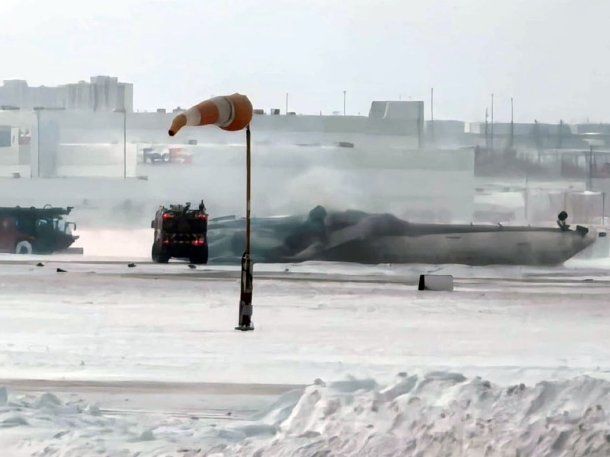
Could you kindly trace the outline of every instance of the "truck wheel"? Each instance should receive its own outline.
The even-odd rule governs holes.
[[[165,253],[164,253],[159,249],[157,244],[155,243],[152,248],[152,255],[151,255],[153,262],[158,263],[168,263],[170,256]]]
[[[206,246],[203,248],[195,250],[197,251],[192,252],[189,258],[190,263],[195,264],[207,264],[208,260],[208,247]]]
[[[20,241],[20,242],[16,244],[15,251],[16,254],[32,254],[32,244],[28,241]]]

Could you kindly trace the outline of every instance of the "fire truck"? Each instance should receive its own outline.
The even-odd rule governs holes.
[[[206,264],[208,260],[207,228],[208,215],[204,204],[202,200],[198,208],[192,210],[190,202],[183,205],[170,205],[169,208],[161,206],[156,213],[155,218],[151,223],[151,228],[155,230],[152,250],[152,260],[157,263],[166,263],[172,258],[188,259],[192,264]]]
[[[0,207],[0,252],[22,254],[49,254],[54,252],[66,250],[79,238],[72,233],[76,228],[75,223],[66,221],[63,217],[69,215],[73,208],[71,207],[64,208],[47,205],[43,208],[27,207]]]

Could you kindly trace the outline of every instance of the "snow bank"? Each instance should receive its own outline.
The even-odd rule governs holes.
[[[332,455],[383,456],[408,455],[467,455],[484,456],[525,455],[610,456],[610,382],[584,376],[561,382],[542,382],[530,388],[522,384],[503,388],[478,378],[468,379],[459,374],[438,372],[420,376],[401,375],[394,385],[383,386],[356,380],[326,386],[319,384],[308,387],[285,419],[279,422],[277,434],[266,443],[244,443],[222,450],[220,455],[284,455],[289,456]],[[272,410],[269,417],[275,417],[276,411]]]
[[[422,376],[401,374],[393,384],[383,386],[370,379],[353,379],[327,384],[320,380],[301,391],[293,391],[282,396],[272,405],[249,420],[219,421],[204,421],[199,418],[172,414],[150,417],[118,414],[98,409],[73,396],[66,402],[52,394],[12,399],[0,407],[0,444],[6,452],[18,451],[33,455],[135,455],[236,456],[386,456],[409,455],[525,456],[536,455],[569,456],[610,456],[610,382],[585,376],[557,382],[541,382],[530,388],[524,385],[500,386],[478,378],[468,379],[462,375],[448,372],[434,372]]]
[[[380,386],[371,381],[354,380],[325,386],[321,383],[308,387],[283,419],[277,407],[269,411],[267,418],[282,418],[276,425],[279,431],[266,442],[240,443],[217,451],[219,455],[311,456],[318,455],[388,456],[407,455],[529,456],[534,455],[581,456],[610,456],[610,420],[607,414],[610,407],[610,382],[584,377],[561,382],[542,382],[530,388],[522,384],[503,388],[478,378],[468,379],[459,374],[438,372],[419,377],[402,374],[394,385]],[[286,404],[278,407],[286,411]]]

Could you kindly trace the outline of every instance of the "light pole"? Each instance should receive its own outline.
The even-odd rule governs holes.
[[[36,158],[37,166],[36,170],[36,174],[39,179],[40,177],[40,122],[40,112],[45,108],[41,107],[35,107],[34,110],[36,115],[37,123],[37,133],[36,137],[37,141],[36,151],[37,149]],[[32,171],[30,170],[31,175],[32,175]]]
[[[288,105],[289,95],[290,94],[286,93],[285,100],[285,113],[287,116],[288,112]]]
[[[434,144],[435,140],[434,129],[434,88],[431,88],[430,96],[431,116],[430,131],[431,129],[430,135],[431,139],[431,143]]]
[[[124,109],[116,109],[115,112],[124,114],[123,115],[123,179],[127,179],[127,168],[126,161],[127,157],[126,142],[126,128],[127,114],[127,110],[123,108]]]
[[[512,149],[514,144],[514,105],[513,98],[512,96],[510,100],[511,114],[510,130],[509,149],[513,150]]]
[[[127,177],[127,166],[126,162],[127,158],[126,139],[126,130],[127,116],[127,112],[124,108],[123,111],[123,160],[123,166],[124,164],[123,171],[123,178],[126,179]]]
[[[491,97],[491,137],[490,148],[492,152],[494,149],[494,95],[492,92]]]
[[[235,131],[246,129],[246,224],[245,249],[241,261],[240,297],[239,306],[238,324],[234,329],[244,331],[255,330],[252,321],[253,264],[251,254],[251,142],[250,123],[253,113],[252,104],[246,96],[236,93],[228,96],[215,97],[197,104],[174,118],[168,133],[173,137],[183,126],[192,126],[215,125],[224,130]]]
[[[346,90],[343,90],[343,114],[345,117],[346,113]]]
[[[586,190],[589,191],[593,191],[593,163],[594,155],[593,146],[591,143],[590,145],[588,157],[588,163],[587,182],[587,186]]]
[[[488,126],[488,109],[486,106],[485,113],[485,123],[484,127],[485,147],[488,153],[489,151],[489,145]]]

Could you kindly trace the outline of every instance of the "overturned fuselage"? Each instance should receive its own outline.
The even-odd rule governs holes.
[[[482,225],[421,224],[407,222],[389,214],[372,214],[359,211],[329,212],[318,206],[307,216],[295,216],[254,219],[252,246],[254,260],[258,262],[296,262],[317,260],[364,263],[368,264],[389,263],[426,263],[439,264],[450,263],[474,265],[507,264],[536,265],[552,265],[561,263],[578,253],[594,242],[596,234],[583,227],[575,229],[517,226],[510,227]],[[244,249],[244,219],[225,219],[212,222],[209,227],[210,255],[212,262],[237,262]]]

